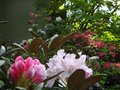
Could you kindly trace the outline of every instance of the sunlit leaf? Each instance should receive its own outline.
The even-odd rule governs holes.
[[[0,66],[2,66],[5,62],[5,60],[0,60]]]
[[[17,48],[19,48],[26,53],[28,52],[20,45],[16,43],[11,44]]]
[[[17,90],[28,90],[22,87],[16,87]]]
[[[4,84],[4,82],[0,80],[0,86],[1,88]]]

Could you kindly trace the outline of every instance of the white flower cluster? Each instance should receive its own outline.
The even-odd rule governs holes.
[[[55,75],[62,71],[65,71],[59,75],[59,76],[52,79],[47,82],[46,87],[52,87],[56,79],[59,79],[60,82],[62,82],[66,83],[66,78],[68,78],[74,71],[78,69],[82,69],[86,72],[86,76],[85,76],[86,78],[92,75],[92,71],[93,73],[92,69],[87,67],[85,62],[86,60],[86,55],[81,55],[81,51],[80,54],[79,52],[80,56],[77,60],[75,57],[75,54],[66,53],[68,54],[66,54],[63,49],[60,49],[57,53],[57,55],[54,55],[51,59],[50,57],[48,64],[47,62],[48,67],[47,72],[48,77],[54,76]]]

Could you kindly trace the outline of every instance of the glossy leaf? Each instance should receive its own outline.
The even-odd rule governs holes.
[[[35,40],[34,38],[29,47],[29,49],[30,53],[34,53],[37,54],[41,51],[39,49],[40,45],[42,45],[44,42],[44,40],[40,38],[36,38]]]
[[[74,34],[76,33],[72,33],[66,36],[62,39],[61,44],[63,44],[68,40],[72,39]]]
[[[85,90],[89,88],[89,87],[93,85],[101,79],[102,79],[103,75],[92,76],[88,78],[85,78],[85,71],[80,69],[76,70],[68,79],[68,90]]]
[[[53,50],[52,49],[60,48],[59,47],[61,43],[62,38],[58,36],[59,37],[57,37],[51,41],[49,48],[49,49]]]
[[[60,47],[66,42],[71,39],[72,39],[72,38],[74,34],[73,32],[72,34],[70,34],[64,37],[60,37],[60,36],[57,37],[52,40],[49,46],[49,50],[50,48],[51,50],[56,49]]]

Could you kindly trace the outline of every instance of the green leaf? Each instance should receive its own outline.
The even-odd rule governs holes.
[[[1,67],[4,63],[5,65],[5,60],[0,60],[0,65]]]
[[[39,38],[39,35],[32,30],[29,30],[29,31],[35,38]]]
[[[16,43],[13,43],[12,45],[18,48],[19,48],[26,53],[28,52],[20,45]]]
[[[16,87],[17,90],[28,90],[22,87]]]
[[[21,51],[19,50],[24,51],[20,48],[16,48],[12,49],[8,51],[1,55],[4,56],[6,55],[7,57],[7,55],[12,53],[16,51]]]
[[[43,81],[44,82],[48,81],[56,77],[63,72],[65,71],[62,71],[57,74],[48,78]]]
[[[0,87],[4,86],[4,82],[0,80]]]
[[[85,71],[81,69],[79,69],[75,71],[68,79],[68,90],[85,90],[89,88],[89,87],[93,85],[100,80],[103,76],[103,75],[92,76],[88,78],[85,78]]]

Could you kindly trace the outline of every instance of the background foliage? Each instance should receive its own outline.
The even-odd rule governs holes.
[[[98,37],[107,42],[113,42],[119,44],[120,38],[120,17],[117,13],[120,8],[120,1],[118,0],[37,0],[37,1],[35,5],[38,15],[39,13],[37,21],[39,21],[39,24],[43,31],[44,31],[48,34],[45,36],[49,37],[53,36],[55,34],[65,35],[72,32],[78,32],[76,31],[84,32],[88,30],[95,31],[96,33],[96,37]],[[47,24],[40,21],[42,20],[41,17],[48,22],[47,23]]]

